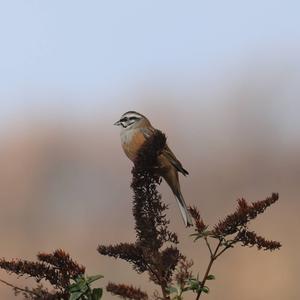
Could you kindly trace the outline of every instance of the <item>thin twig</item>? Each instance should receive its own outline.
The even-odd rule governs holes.
[[[165,287],[162,283],[161,285],[161,281],[160,278],[157,274],[146,261],[145,263],[148,269],[148,271],[154,275],[158,281],[161,288],[164,299],[166,300],[170,299],[168,295],[166,294]]]
[[[228,243],[216,256],[215,259],[217,258],[227,250],[230,248],[232,248],[232,246],[238,242],[238,241],[236,237]],[[240,228],[239,227],[238,232],[240,232],[242,228]]]
[[[209,263],[206,271],[200,286],[200,289],[197,294],[196,300],[200,300],[199,299],[202,293],[202,291],[210,271],[213,263],[216,258],[216,256],[221,245],[222,241],[220,240],[215,250],[211,256],[210,261]]]
[[[16,286],[2,279],[0,279],[0,282],[4,283],[6,285],[11,287],[16,290],[23,292],[24,292],[37,296],[38,296],[40,295],[30,290]]]
[[[163,297],[164,300],[169,300],[170,298],[167,294],[164,287],[161,285],[161,287],[164,299]]]
[[[213,255],[213,253],[210,245],[208,241],[207,237],[204,238],[207,246],[209,250],[211,258]]]
[[[232,242],[221,250],[215,257],[215,260],[217,258],[227,250],[230,248],[232,248],[232,245],[236,243],[236,241],[232,241]]]

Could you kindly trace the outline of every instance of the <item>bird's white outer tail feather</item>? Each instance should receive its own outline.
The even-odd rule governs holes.
[[[177,201],[180,211],[186,227],[192,226],[193,224],[192,218],[188,210],[183,197],[181,193],[177,194],[179,195],[175,195],[175,197]]]

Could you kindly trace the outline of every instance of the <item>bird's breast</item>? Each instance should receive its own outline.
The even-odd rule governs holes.
[[[134,160],[136,156],[138,151],[145,141],[145,139],[144,135],[140,130],[136,129],[126,130],[122,132],[121,133],[121,141],[123,149],[128,158],[133,161]]]

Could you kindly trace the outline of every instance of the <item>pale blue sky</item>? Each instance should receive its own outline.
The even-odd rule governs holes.
[[[232,66],[244,64],[262,53],[280,58],[281,53],[291,53],[297,55],[300,48],[300,1],[255,0],[251,1],[134,1],[128,0],[124,1],[30,0],[0,0],[0,78],[1,116],[21,107],[55,101],[55,95],[63,95],[58,101],[74,101],[84,106],[90,101],[102,102],[108,105],[112,103],[112,96],[123,93],[129,88],[154,79],[165,81],[176,79],[183,84],[198,76],[216,76]]]

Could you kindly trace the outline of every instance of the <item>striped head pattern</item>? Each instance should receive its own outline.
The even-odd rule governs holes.
[[[126,128],[128,129],[134,126],[134,124],[138,123],[139,121],[147,119],[146,118],[146,117],[139,113],[135,111],[129,111],[125,113],[121,116],[121,117],[114,125],[118,126],[122,126],[122,128]]]

